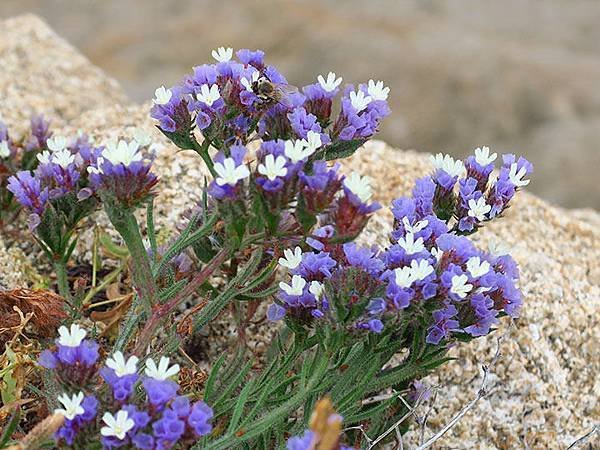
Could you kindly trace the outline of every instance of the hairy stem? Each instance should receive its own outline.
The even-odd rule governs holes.
[[[131,268],[134,285],[137,293],[141,300],[141,304],[148,316],[151,316],[152,307],[157,304],[157,289],[153,276],[149,257],[143,242],[138,223],[132,211],[121,207],[117,205],[112,206],[107,204],[106,211],[112,224],[122,237],[130,253],[132,260]]]
[[[72,298],[68,281],[66,262],[62,260],[56,260],[53,264],[57,279],[57,284],[59,293],[65,300],[68,304],[72,305]]]
[[[173,298],[166,303],[155,309],[147,322],[138,339],[134,353],[139,355],[148,344],[164,319],[165,319],[176,309],[179,304],[196,291],[196,289],[204,283],[221,265],[225,261],[229,255],[229,250],[223,248],[185,287]]]
[[[201,157],[205,163],[212,176],[216,178],[217,174],[214,168],[214,164],[208,152],[208,148],[210,147],[210,141],[205,137],[203,142],[200,145],[195,138],[192,138],[192,142],[194,149]]]

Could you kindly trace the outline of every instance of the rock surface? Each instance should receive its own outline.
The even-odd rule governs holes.
[[[475,236],[479,244],[484,246],[492,238],[503,240],[514,248],[512,253],[521,267],[521,285],[525,298],[522,315],[507,333],[507,321],[496,334],[501,337],[501,357],[492,369],[491,382],[497,386],[492,395],[483,400],[437,443],[435,448],[511,449],[516,448],[564,448],[600,421],[600,357],[598,351],[600,340],[600,214],[590,210],[573,212],[554,207],[530,194],[522,193],[504,219],[489,225]],[[127,106],[116,84],[90,64],[35,17],[27,16],[0,22],[0,61],[5,69],[0,73],[1,113],[9,125],[23,127],[31,111],[51,113],[66,134],[83,127],[99,140],[118,135],[131,136],[135,127],[145,127],[162,145],[156,165],[163,181],[156,214],[163,226],[172,225],[180,212],[198,196],[199,179],[205,174],[195,154],[178,152],[155,132],[147,114],[148,106]],[[429,430],[438,430],[475,395],[480,383],[480,365],[490,361],[496,350],[496,338],[488,336],[454,350],[457,360],[448,364],[428,381],[441,387],[428,422]],[[345,164],[345,170],[356,170],[373,176],[377,200],[386,205],[395,197],[408,194],[415,179],[431,169],[427,157],[414,151],[395,151],[384,143],[375,141],[369,144]],[[385,244],[390,226],[390,212],[384,208],[373,218],[363,238],[364,242]],[[418,441],[417,433],[413,432],[407,437],[407,445]],[[6,253],[0,244],[0,265]],[[15,277],[10,283],[19,283],[24,277]]]
[[[523,153],[536,165],[536,181],[529,190],[567,207],[600,207],[600,191],[595,180],[600,161],[600,92],[597,87],[600,79],[600,2],[585,0],[507,0],[500,2],[437,0],[371,1],[345,0],[342,8],[336,0],[226,2],[219,0],[104,0],[95,2],[55,0],[1,0],[0,18],[32,10],[44,17],[89,58],[117,78],[136,101],[150,100],[157,85],[177,83],[191,67],[210,57],[210,50],[219,46],[263,48],[269,61],[280,66],[292,84],[303,85],[314,82],[315,74],[333,70],[354,84],[372,78],[384,79],[391,88],[390,100],[394,118],[384,123],[380,137],[396,146],[433,152],[444,151],[461,157],[476,147],[488,144],[498,151]]]

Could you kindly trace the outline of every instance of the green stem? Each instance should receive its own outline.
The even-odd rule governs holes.
[[[210,141],[205,137],[203,142],[200,145],[195,138],[192,138],[192,142],[194,149],[201,157],[205,163],[212,176],[216,178],[217,174],[214,168],[214,164],[208,152],[208,148],[210,147]]]
[[[56,273],[58,290],[60,294],[65,300],[68,304],[72,305],[72,298],[69,285],[67,273],[66,263],[61,260],[56,260],[53,265]]]
[[[112,224],[122,237],[130,253],[132,260],[131,268],[134,285],[143,307],[148,317],[150,317],[153,305],[157,305],[157,288],[152,273],[150,260],[146,249],[143,242],[138,223],[132,211],[119,205],[114,205],[106,204],[106,211]]]

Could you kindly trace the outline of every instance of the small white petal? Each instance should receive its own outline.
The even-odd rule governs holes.
[[[348,189],[355,195],[359,198],[362,203],[367,203],[371,198],[373,193],[370,185],[371,179],[367,176],[362,176],[356,172],[352,172],[349,176],[345,178],[343,182],[344,186]]]
[[[155,90],[155,97],[153,101],[155,105],[163,105],[168,104],[172,97],[172,91],[169,89],[167,89],[163,86],[161,86]]]

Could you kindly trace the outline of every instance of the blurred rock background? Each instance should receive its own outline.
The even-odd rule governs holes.
[[[316,74],[334,70],[348,82],[357,83],[372,77],[390,84],[393,115],[384,125],[380,137],[396,147],[464,156],[477,146],[488,145],[495,151],[523,153],[535,163],[536,173],[530,190],[556,203],[570,207],[600,208],[600,53],[600,2],[581,0],[506,1],[451,0],[399,1],[369,0],[239,1],[227,0],[0,0],[0,18],[30,12],[41,15],[50,25],[125,87],[132,99],[141,102],[150,99],[156,86],[174,84],[194,66],[210,59],[210,50],[220,45],[265,49],[269,62],[279,65],[292,84],[301,85],[312,83]]]

